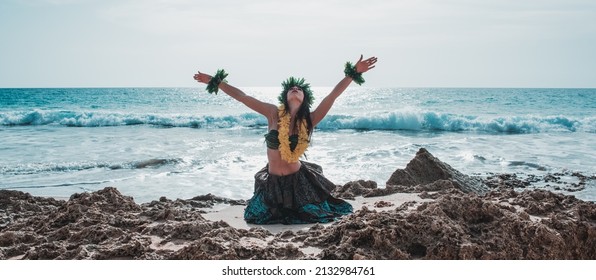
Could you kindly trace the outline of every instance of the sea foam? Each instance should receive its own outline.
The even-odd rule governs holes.
[[[490,133],[510,133],[515,134],[522,133],[563,132],[579,132],[596,133],[596,117],[544,116],[496,116],[489,118],[470,115],[462,115],[429,111],[397,111],[367,115],[352,115],[330,114],[317,125],[318,130],[340,130],[344,129],[367,130],[396,130],[419,131],[451,131],[455,132],[468,131]],[[168,127],[212,128],[259,127],[267,126],[267,120],[262,116],[255,113],[246,113],[237,115],[207,116],[161,114],[133,114],[114,112],[88,112],[37,110],[0,113],[0,126],[25,126],[56,125],[72,127],[86,127],[148,125]]]

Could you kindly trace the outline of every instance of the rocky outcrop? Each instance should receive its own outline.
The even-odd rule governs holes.
[[[387,182],[385,188],[378,188],[377,183],[373,181],[367,181],[361,180],[349,182],[341,186],[340,184],[334,191],[334,195],[346,199],[352,199],[356,196],[370,197],[383,196],[395,193],[417,192],[444,192],[453,189],[458,189],[466,193],[485,194],[491,189],[480,179],[468,176],[456,170],[447,164],[435,157],[425,149],[421,148],[416,155],[407,165],[405,169],[397,169]]]
[[[174,254],[180,243],[205,242],[221,243],[247,236],[265,237],[248,231],[239,232],[225,223],[205,220],[201,215],[202,209],[222,202],[237,205],[244,202],[226,199],[210,195],[199,196],[188,200],[170,200],[164,197],[157,201],[141,205],[136,204],[131,197],[124,196],[115,188],[109,187],[93,193],[75,194],[67,201],[33,197],[31,195],[16,191],[0,191],[2,229],[0,233],[0,258],[35,259],[155,259],[182,258],[186,256]],[[226,258],[214,252],[209,252],[213,258]]]
[[[387,187],[396,186],[407,186],[412,187],[429,184],[441,180],[447,180],[452,182],[454,186],[466,193],[486,194],[490,189],[483,183],[481,179],[468,176],[456,170],[446,163],[441,161],[430,153],[425,148],[420,148],[416,155],[407,165],[405,169],[399,169],[394,172],[386,183]]]
[[[490,194],[491,199],[484,199],[476,195],[459,192],[443,195],[435,201],[419,205],[415,211],[409,212],[398,210],[379,212],[367,209],[360,210],[333,226],[308,233],[307,244],[325,248],[317,257],[324,259],[592,259],[596,258],[596,220],[594,215],[596,208],[593,203],[582,202],[571,197],[542,191],[526,191],[520,194],[515,192],[494,192]],[[546,207],[538,207],[544,203],[554,206]]]
[[[67,201],[35,197],[19,191],[0,190],[0,259],[460,259],[596,259],[596,204],[543,190],[529,190],[529,184],[523,192],[514,191],[520,186],[520,181],[510,176],[495,176],[485,181],[493,187],[490,192],[426,152],[422,149],[406,169],[396,171],[390,182],[396,183],[380,190],[372,181],[355,181],[338,187],[337,194],[346,197],[385,195],[399,191],[420,192],[419,196],[430,200],[423,202],[409,201],[397,206],[383,196],[369,206],[390,210],[378,211],[364,207],[330,225],[315,225],[308,230],[286,231],[274,234],[262,228],[240,229],[232,227],[224,221],[211,221],[204,218],[205,209],[217,203],[242,205],[245,201],[220,198],[209,194],[186,200],[171,200],[163,197],[156,201],[139,205],[131,198],[121,194],[113,187],[91,193],[75,194]]]

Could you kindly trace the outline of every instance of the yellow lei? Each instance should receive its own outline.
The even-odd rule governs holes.
[[[305,119],[302,119],[300,123],[298,137],[298,142],[293,152],[290,147],[289,132],[289,128],[291,119],[290,114],[286,114],[284,105],[281,105],[278,110],[278,115],[279,119],[278,124],[278,133],[279,131],[278,139],[280,143],[279,150],[281,154],[281,158],[285,161],[291,163],[298,162],[300,156],[304,153],[308,146],[309,141],[308,138],[308,134],[307,123]]]

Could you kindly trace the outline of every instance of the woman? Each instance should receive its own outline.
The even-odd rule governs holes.
[[[195,80],[207,84],[207,91],[217,93],[219,89],[267,118],[269,132],[265,136],[267,147],[268,164],[261,170],[255,174],[255,186],[254,195],[248,202],[244,216],[248,223],[261,224],[284,223],[283,224],[329,222],[340,216],[352,213],[352,205],[330,195],[335,185],[323,176],[321,166],[299,160],[308,146],[314,128],[328,113],[336,98],[340,96],[353,80],[359,84],[363,83],[362,73],[374,68],[378,58],[374,57],[363,60],[362,55],[356,64],[346,63],[345,76],[324,99],[314,111],[310,112],[310,107],[314,99],[309,84],[302,79],[290,78],[282,83],[283,90],[278,99],[282,105],[278,106],[260,101],[230,85],[224,80],[227,74],[220,69],[214,77],[200,72],[194,75]]]

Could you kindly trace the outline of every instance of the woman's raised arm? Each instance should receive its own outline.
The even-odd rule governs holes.
[[[277,107],[274,105],[269,103],[263,102],[253,97],[246,94],[239,89],[222,81],[218,87],[224,92],[228,95],[244,104],[251,109],[263,115],[269,119],[277,115]],[[202,83],[208,84],[212,77],[209,75],[204,73],[198,72],[199,73],[194,75],[194,79]]]
[[[311,114],[311,119],[313,126],[316,126],[328,113],[337,97],[339,97],[345,90],[349,86],[353,79],[349,76],[346,76],[340,81],[330,93],[330,94],[325,97],[318,106]],[[363,73],[375,67],[374,63],[378,62],[376,57],[371,57],[363,61],[363,57],[362,54],[355,66],[356,73]]]

